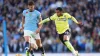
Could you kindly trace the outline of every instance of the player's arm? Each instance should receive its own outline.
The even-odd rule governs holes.
[[[79,23],[72,15],[71,18],[76,24],[80,24]]]
[[[68,19],[69,18],[75,22],[76,24],[80,24],[79,23],[74,17],[67,13],[66,15]]]
[[[55,20],[55,16],[54,15],[52,16],[47,18],[39,22],[41,23],[38,24],[42,24],[50,21],[51,20]]]
[[[22,26],[24,29],[25,17],[25,16],[22,16]]]
[[[25,9],[22,14],[22,28],[24,28],[25,18]]]
[[[24,12],[23,10],[22,16],[23,14],[22,18],[21,27],[20,28],[20,32],[22,32],[24,28],[25,19]]]
[[[43,20],[38,24],[42,24],[47,22],[51,20],[48,18],[47,18]]]
[[[22,32],[24,28],[25,17],[23,15],[22,20],[20,30],[20,32]]]
[[[39,33],[42,27],[42,26],[43,25],[38,23],[38,29],[36,30],[36,34]],[[41,14],[39,17],[39,22],[43,21],[42,20]]]
[[[38,28],[41,29],[42,28],[42,24],[38,24]],[[41,14],[39,17],[39,22],[43,21],[42,20]]]

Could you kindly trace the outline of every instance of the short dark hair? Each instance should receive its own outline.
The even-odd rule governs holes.
[[[34,5],[34,2],[33,1],[29,1],[28,4],[29,5]]]
[[[64,10],[60,7],[57,7],[56,10],[62,11]]]

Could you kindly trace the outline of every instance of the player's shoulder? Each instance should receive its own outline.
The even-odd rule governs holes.
[[[38,10],[34,10],[34,11],[39,13],[39,11]]]
[[[26,10],[22,10],[24,11],[22,13],[24,17],[28,12],[28,9],[24,9]]]
[[[66,12],[66,13],[63,14],[65,15],[70,15],[70,14]]]
[[[55,14],[54,12],[53,16],[57,16],[56,12]]]
[[[41,13],[37,10],[33,10],[37,13],[39,14]]]
[[[23,10],[23,13],[28,12],[28,9],[24,9],[26,10]]]

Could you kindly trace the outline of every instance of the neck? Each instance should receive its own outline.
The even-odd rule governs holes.
[[[58,17],[63,16],[63,14],[59,14],[61,15],[58,15]]]
[[[35,11],[33,10],[35,9],[31,10],[28,11],[32,12]]]

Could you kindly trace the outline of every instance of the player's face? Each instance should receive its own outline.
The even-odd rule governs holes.
[[[35,10],[34,9],[34,5],[28,5],[28,9],[31,11]]]
[[[56,10],[56,12],[57,16],[61,16],[62,14],[62,12],[58,10]]]

